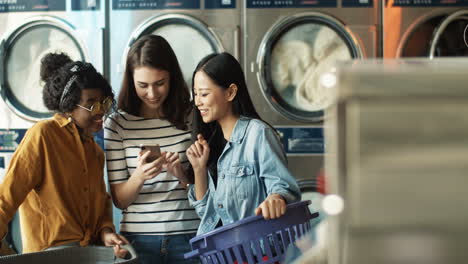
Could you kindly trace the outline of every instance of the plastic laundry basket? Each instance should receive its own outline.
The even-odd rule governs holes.
[[[248,217],[234,223],[221,227],[202,235],[192,238],[190,241],[193,251],[185,254],[185,258],[189,258],[199,256],[203,264],[220,264],[225,263],[232,264],[236,263],[240,264],[247,263],[249,264],[260,263],[264,264],[281,262],[284,257],[288,245],[306,233],[310,230],[310,225],[309,220],[318,217],[318,213],[311,214],[308,207],[311,201],[303,201],[288,205],[286,214],[277,219],[271,220],[265,220],[262,215],[256,216]]]
[[[134,249],[128,245],[124,245],[123,247],[130,252],[131,258],[126,260],[114,260],[114,253],[112,247],[70,247],[30,253],[4,256],[0,257],[0,264],[27,264],[36,263],[59,264],[111,264],[115,263],[124,264],[134,264],[138,263],[138,259]]]

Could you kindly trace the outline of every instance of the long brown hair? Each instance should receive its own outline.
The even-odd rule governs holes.
[[[129,51],[126,61],[124,76],[120,93],[118,99],[118,108],[130,114],[138,116],[142,102],[137,95],[134,83],[133,75],[136,68],[145,66],[160,70],[168,71],[170,76],[170,82],[169,93],[162,105],[162,112],[167,120],[179,129],[187,130],[187,126],[186,122],[191,109],[190,96],[189,91],[183,77],[178,61],[174,52],[167,41],[163,37],[156,35],[145,35],[134,42]]]

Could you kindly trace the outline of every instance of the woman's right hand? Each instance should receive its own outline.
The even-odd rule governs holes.
[[[186,153],[189,161],[191,164],[194,170],[197,170],[206,168],[209,156],[210,149],[208,143],[203,137],[201,134],[198,134],[197,139],[192,145],[188,148]]]
[[[143,182],[147,180],[149,180],[155,177],[160,174],[163,168],[163,164],[165,163],[166,152],[161,153],[162,155],[158,158],[155,160],[151,162],[146,162],[146,160],[150,153],[150,151],[147,151],[142,154],[142,152],[139,153],[137,164],[137,167],[135,171],[132,175],[132,177],[136,177],[138,179]]]

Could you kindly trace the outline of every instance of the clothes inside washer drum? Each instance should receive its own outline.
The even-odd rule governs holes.
[[[131,259],[125,260],[114,260],[114,256],[113,249],[109,247],[69,247],[67,248],[23,254],[4,256],[0,257],[0,264],[28,264],[33,263],[62,264],[64,263],[69,264],[110,264],[117,263],[134,264],[138,263],[138,259],[133,249],[129,250],[131,253]]]
[[[321,80],[323,74],[330,71],[337,61],[344,60],[348,60],[352,58],[349,50],[344,41],[332,30],[328,28],[323,28],[318,32],[314,48],[313,56],[316,62],[317,63],[308,67],[301,82],[297,85],[296,94],[295,94],[297,103],[300,108],[310,111],[315,111],[322,110],[329,106],[333,100],[334,92],[331,87],[324,86]]]
[[[316,64],[316,62],[311,55],[312,51],[308,43],[300,40],[279,41],[274,47],[272,53],[272,60],[271,64],[272,70],[272,79],[275,89],[281,94],[287,87],[292,86],[296,87],[304,77],[306,70]]]
[[[30,31],[24,34],[12,45],[7,63],[7,70],[8,74],[7,79],[14,96],[25,106],[34,111],[44,113],[50,112],[43,104],[42,93],[44,83],[40,79],[40,70],[42,58],[48,53],[53,53],[62,52],[68,55],[74,60],[82,60],[80,53],[79,48],[75,43],[72,38],[65,33],[57,29],[43,28],[39,28]]]

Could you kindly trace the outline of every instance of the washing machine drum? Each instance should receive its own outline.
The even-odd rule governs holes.
[[[154,30],[152,34],[163,36],[169,43],[173,49],[181,66],[181,69],[185,80],[189,87],[191,87],[191,82],[193,71],[201,59],[207,55],[216,52],[216,50],[207,38],[198,31],[190,26],[173,24],[175,25],[167,25]],[[191,43],[188,48],[187,41],[188,39]]]
[[[40,79],[40,72],[41,60],[47,53],[54,52],[63,52],[70,56],[73,60],[83,60],[85,59],[82,47],[73,36],[68,29],[53,21],[41,21],[39,20],[26,23],[18,28],[10,35],[4,39],[2,50],[3,51],[0,57],[2,66],[1,80],[2,96],[11,110],[26,120],[35,121],[52,116],[43,103],[42,96],[42,91],[44,84]]]
[[[180,14],[167,14],[165,15],[159,15],[151,18],[138,27],[132,35],[128,44],[128,48],[139,38],[144,35],[150,34],[159,35],[166,39],[175,53],[182,71],[184,79],[190,88],[192,85],[192,77],[193,71],[196,67],[199,61],[207,55],[212,53],[225,51],[219,39],[209,28],[205,23],[191,16]],[[127,58],[126,55],[122,58]]]
[[[468,56],[468,10],[463,10],[449,15],[444,15],[433,17],[419,24],[411,31],[400,52],[400,57],[428,57],[432,58],[437,57],[453,57]]]
[[[258,55],[258,63],[261,68],[259,72],[259,79],[265,96],[279,112],[290,118],[301,121],[317,121],[322,118],[323,110],[329,106],[333,99],[333,90],[329,88],[334,84],[329,82],[325,73],[329,72],[337,61],[342,61],[362,57],[362,52],[355,39],[342,23],[331,17],[316,13],[306,13],[292,18],[288,18],[273,26],[269,33],[265,37]]]

